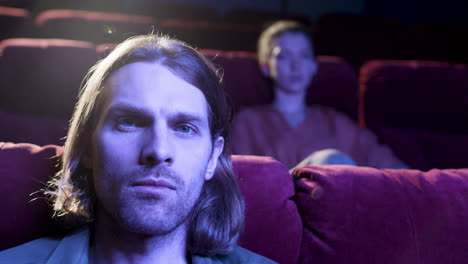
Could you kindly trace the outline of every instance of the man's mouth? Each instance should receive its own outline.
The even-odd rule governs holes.
[[[131,186],[140,192],[151,194],[160,194],[161,191],[167,191],[176,190],[176,186],[170,182],[166,180],[161,179],[147,178],[148,179],[143,179],[135,182],[131,184]]]

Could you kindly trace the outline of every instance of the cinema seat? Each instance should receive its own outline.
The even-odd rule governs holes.
[[[73,110],[81,83],[90,67],[96,63],[97,57],[94,45],[88,42],[58,39],[9,39],[0,42],[0,95],[0,110],[28,115],[47,116],[58,118],[69,119]]]
[[[0,40],[16,37],[26,37],[30,36],[33,27],[32,18],[30,12],[25,9],[19,8],[8,7],[0,6]]]
[[[129,37],[136,35],[147,34],[153,31],[157,21],[151,16],[131,15],[116,13],[100,12],[77,10],[57,9],[55,10],[47,10],[40,13],[35,19],[35,23],[42,37],[49,38],[58,38],[80,40],[89,41],[95,43],[113,43],[120,42]]]
[[[468,110],[466,106],[468,101],[468,65],[452,64],[441,62],[419,61],[388,61],[380,60],[367,62],[361,69],[360,76],[360,98],[361,102],[360,117],[361,124],[376,132],[383,142],[389,144],[398,156],[409,163],[411,167],[420,169],[439,168],[457,168],[468,167],[468,136]]]

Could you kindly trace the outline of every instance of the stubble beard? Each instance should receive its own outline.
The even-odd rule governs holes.
[[[181,227],[187,229],[194,209],[202,192],[203,184],[196,186],[186,186],[179,176],[177,181],[177,191],[174,195],[159,197],[150,196],[146,197],[140,195],[136,196],[126,188],[120,189],[114,209],[107,210],[102,205],[100,209],[120,228],[128,232],[144,236],[164,236],[169,234]],[[168,169],[160,173],[165,174],[169,174],[172,179],[178,176]],[[128,173],[122,177],[130,177],[145,173]],[[202,174],[198,177],[203,177],[204,171]]]

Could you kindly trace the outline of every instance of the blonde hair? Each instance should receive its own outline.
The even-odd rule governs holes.
[[[274,42],[278,37],[284,33],[289,32],[298,33],[302,34],[308,38],[310,42],[311,46],[311,50],[313,51],[313,40],[311,32],[311,29],[304,24],[297,21],[291,20],[280,20],[275,22],[269,26],[261,33],[257,43],[257,52],[258,60],[260,65],[267,64],[273,48]]]
[[[165,66],[176,75],[198,88],[202,91],[208,103],[209,123],[212,139],[223,135],[227,146],[229,137],[229,112],[221,82],[221,78],[213,64],[194,49],[183,42],[165,37],[152,34],[128,39],[121,44],[105,58],[92,67],[86,78],[73,114],[63,152],[61,169],[49,184],[46,194],[54,206],[55,215],[62,219],[69,230],[93,222],[95,198],[91,172],[83,166],[82,157],[90,143],[91,136],[96,126],[97,118],[103,100],[102,91],[104,82],[109,75],[125,65],[141,61],[157,62]],[[228,148],[225,148],[219,158],[217,167],[213,178],[205,184],[200,197],[191,215],[192,224],[189,228],[188,248],[192,254],[207,255],[226,254],[236,245],[244,220],[244,205],[238,185],[233,172]]]

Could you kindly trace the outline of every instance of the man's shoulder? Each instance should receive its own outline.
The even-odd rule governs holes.
[[[0,264],[15,263],[45,263],[53,252],[57,247],[61,240],[53,238],[40,238],[9,249],[4,250],[0,252]]]
[[[193,264],[241,264],[245,263],[252,264],[277,264],[277,263],[267,258],[257,254],[244,248],[237,246],[232,252],[226,255],[223,255],[211,257],[195,257]]]
[[[76,230],[72,233],[62,238],[41,238],[31,241],[19,246],[5,250],[0,252],[0,264],[7,264],[16,263],[20,264],[57,263],[87,263],[88,246],[89,238],[89,228],[84,228],[82,229]]]

